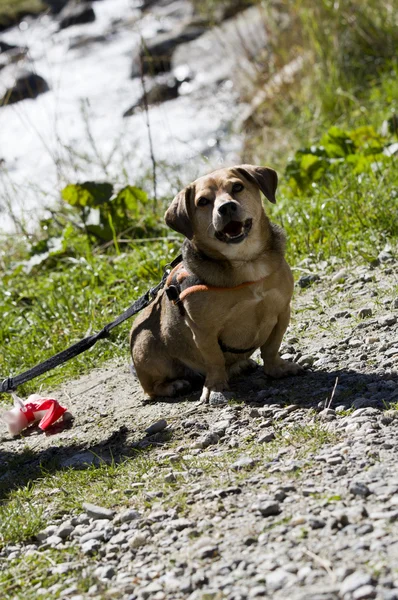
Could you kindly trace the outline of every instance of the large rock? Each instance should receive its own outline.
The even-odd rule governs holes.
[[[160,35],[144,43],[139,54],[134,60],[131,73],[131,77],[138,77],[141,73],[153,75],[170,71],[172,55],[178,46],[187,42],[194,40],[199,37],[205,32],[206,28],[204,24],[199,22],[189,23],[175,30]]]
[[[28,98],[33,99],[49,90],[49,86],[43,77],[31,72],[22,72],[17,78],[14,85],[7,90],[0,102],[0,106],[12,104]]]
[[[89,23],[95,21],[95,13],[90,3],[79,3],[75,2],[75,3],[67,5],[62,11],[60,15],[60,20],[59,24],[60,30],[74,25]]]
[[[267,28],[267,11],[259,4],[240,13],[236,16],[209,30],[197,39],[183,45],[178,46],[172,56],[172,69],[174,73],[183,68],[188,68],[193,78],[199,75],[202,83],[216,83],[225,79],[232,80],[237,91],[247,91],[252,89],[252,83],[258,76],[258,64],[262,64],[266,58],[269,38]]]
[[[158,79],[146,93],[146,101],[148,106],[159,104],[178,97],[178,90],[181,83],[173,76],[168,76],[170,77]],[[145,96],[143,93],[138,101],[133,104],[129,109],[124,112],[123,117],[128,117],[133,115],[137,109],[145,108]]]

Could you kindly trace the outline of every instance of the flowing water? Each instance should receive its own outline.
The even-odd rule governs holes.
[[[251,8],[237,18],[223,23],[221,27],[209,31],[196,40],[178,47],[173,58],[174,73],[178,76],[190,75],[187,82],[181,84],[179,98],[150,107],[148,114],[142,110],[125,119],[122,114],[143,95],[142,80],[130,77],[133,59],[138,54],[142,37],[148,41],[161,32],[170,31],[192,16],[192,6],[185,0],[165,1],[146,14],[128,0],[102,0],[93,4],[96,15],[94,22],[59,30],[57,19],[48,15],[26,20],[0,35],[2,41],[29,48],[25,59],[0,70],[0,97],[12,83],[18,69],[24,68],[43,76],[51,89],[35,99],[28,99],[0,108],[0,230],[9,231],[14,227],[10,214],[32,228],[46,206],[54,205],[59,199],[61,188],[69,182],[109,180],[118,185],[143,183],[150,194],[152,167],[149,141],[151,137],[157,168],[158,193],[172,196],[179,186],[219,165],[235,163],[238,159],[243,139],[233,129],[242,108],[238,101],[236,72],[249,72],[249,56],[245,65],[242,44],[246,47],[248,39],[256,51],[265,46],[266,32],[259,25],[258,8]]]

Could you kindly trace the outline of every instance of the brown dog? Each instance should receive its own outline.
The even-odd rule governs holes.
[[[166,224],[186,237],[182,250],[183,262],[170,275],[165,288],[159,292],[155,300],[137,318],[132,329],[130,339],[132,357],[140,383],[149,396],[173,396],[189,389],[193,378],[199,374],[205,378],[201,400],[208,400],[211,391],[228,390],[228,377],[239,373],[252,363],[248,359],[255,349],[260,348],[266,374],[275,377],[295,374],[301,369],[299,365],[282,360],[277,353],[290,318],[290,305],[293,289],[293,278],[289,267],[284,258],[284,234],[280,228],[270,223],[264,211],[259,190],[274,204],[278,175],[271,168],[246,165],[231,168],[220,169],[198,179],[178,194],[165,214]]]

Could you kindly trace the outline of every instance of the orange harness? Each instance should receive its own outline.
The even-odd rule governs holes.
[[[232,291],[238,290],[262,281],[265,277],[258,280],[245,282],[236,286],[228,287],[223,287],[211,286],[201,283],[199,279],[188,271],[181,262],[170,272],[166,281],[165,291],[168,298],[179,310],[181,316],[185,316],[185,310],[183,302],[189,295],[199,292],[218,292],[227,290]],[[243,354],[254,351],[256,347],[245,349],[237,349],[226,346],[219,338],[218,342],[223,352],[229,352]]]

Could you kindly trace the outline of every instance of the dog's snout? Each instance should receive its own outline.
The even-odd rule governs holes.
[[[218,211],[220,215],[225,216],[229,214],[230,215],[231,215],[237,211],[237,204],[234,202],[228,201],[230,202],[225,202],[218,207]]]

